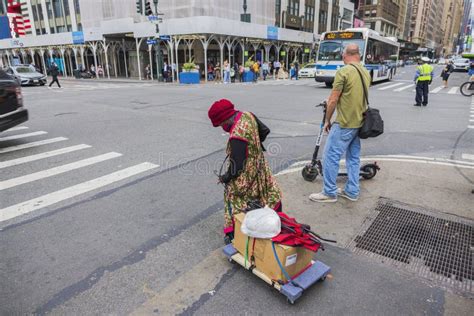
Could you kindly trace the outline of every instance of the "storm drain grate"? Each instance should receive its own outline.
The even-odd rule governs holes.
[[[391,264],[413,272],[434,282],[439,285],[446,287],[466,296],[474,297],[474,273],[473,269],[474,253],[474,221],[456,216],[438,212],[380,197],[374,210],[367,218],[363,224],[361,230],[347,247],[356,253],[379,259],[383,262]]]

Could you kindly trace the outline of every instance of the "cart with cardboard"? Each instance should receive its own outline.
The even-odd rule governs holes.
[[[292,304],[303,295],[304,291],[319,281],[324,281],[326,277],[331,271],[330,267],[320,261],[312,261],[313,255],[318,249],[325,250],[320,240],[334,242],[334,241],[322,238],[311,231],[308,225],[298,223],[292,218],[283,213],[278,213],[281,219],[281,224],[282,230],[278,237],[271,239],[253,238],[246,235],[241,231],[242,224],[247,213],[239,213],[234,216],[234,220],[235,224],[234,231],[235,236],[231,244],[226,245],[223,250],[229,261],[237,263],[270,285],[286,297],[288,302]],[[280,243],[274,241],[285,239],[284,232],[294,232],[298,233],[307,233],[313,236],[307,240],[312,240],[313,244],[308,247],[303,247],[301,243],[294,242],[300,246],[285,245],[286,242]],[[289,220],[295,223],[297,227],[288,224]],[[286,244],[291,244],[287,239]]]

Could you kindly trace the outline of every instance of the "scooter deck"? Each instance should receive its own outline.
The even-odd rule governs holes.
[[[289,282],[283,285],[275,282],[270,278],[256,268],[250,269],[251,265],[249,261],[245,262],[243,255],[238,252],[231,243],[222,248],[224,253],[230,262],[236,262],[247,270],[251,270],[251,272],[277,290],[286,297],[288,301],[292,304],[299,298],[302,296],[304,291],[320,280],[324,280],[331,270],[330,267],[319,261],[313,261],[311,266],[298,276]]]

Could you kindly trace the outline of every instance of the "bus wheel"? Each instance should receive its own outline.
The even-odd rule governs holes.
[[[325,82],[326,87],[328,88],[332,88],[332,86],[333,86],[331,82]]]

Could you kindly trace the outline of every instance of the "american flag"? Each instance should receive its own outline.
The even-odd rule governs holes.
[[[27,0],[8,0],[7,5],[7,14],[9,21],[11,34],[13,38],[22,37],[26,36],[27,33],[31,35],[31,24],[28,13],[27,6]]]

